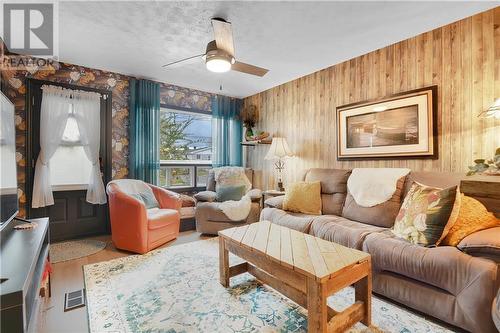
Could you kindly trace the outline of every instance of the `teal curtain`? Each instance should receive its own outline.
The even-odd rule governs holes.
[[[159,160],[159,128],[160,96],[160,84],[151,81],[130,79],[130,116],[129,114],[130,123],[129,127],[130,133],[129,178],[139,179],[152,184],[157,184],[158,180],[158,174],[160,165]]]
[[[241,144],[242,136],[242,124],[239,115],[242,105],[242,100],[225,96],[217,95],[212,98],[212,164],[214,167],[227,166],[242,166],[242,148]]]

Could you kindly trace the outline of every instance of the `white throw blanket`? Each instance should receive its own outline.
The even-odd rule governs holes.
[[[242,167],[234,167],[228,166],[224,167],[214,168],[213,170],[216,183],[216,187],[221,186],[227,186],[244,185],[246,194],[238,201],[231,200],[217,203],[219,209],[232,221],[241,221],[247,218],[251,209],[251,199],[247,192],[252,188],[252,185],[245,173],[245,169]]]
[[[354,168],[347,182],[347,187],[357,204],[363,207],[372,207],[387,201],[394,195],[397,187],[397,181],[402,177],[407,175],[412,170],[404,168]]]
[[[245,193],[249,191],[252,187],[252,183],[249,180],[245,173],[245,169],[242,167],[233,167],[229,166],[227,167],[219,167],[213,169],[215,181],[216,181],[216,186],[239,185],[245,185]]]
[[[240,221],[245,220],[248,216],[250,212],[251,208],[251,199],[249,195],[244,195],[239,201],[235,201],[231,200],[217,203],[218,207],[230,220],[235,221]]]

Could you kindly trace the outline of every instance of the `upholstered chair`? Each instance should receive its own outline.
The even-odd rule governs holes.
[[[176,238],[179,234],[181,202],[179,194],[164,189],[139,180],[127,179],[111,181],[107,186],[107,193],[109,197],[109,204],[112,236],[112,240],[116,248],[142,254]]]
[[[224,212],[218,208],[217,200],[215,176],[213,170],[210,170],[208,176],[206,191],[199,192],[194,196],[197,201],[195,210],[196,228],[197,231],[204,234],[217,235],[218,231],[228,228],[240,226],[253,223],[259,221],[262,197],[262,192],[257,189],[251,189],[248,193],[252,202],[250,212],[246,218],[246,219],[239,221],[234,221],[228,218]],[[245,174],[252,184],[253,182],[253,169],[245,169]]]

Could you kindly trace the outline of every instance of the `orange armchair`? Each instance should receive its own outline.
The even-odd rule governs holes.
[[[109,198],[109,204],[111,224],[112,240],[116,248],[138,253],[143,254],[177,237],[179,233],[181,200],[179,194],[164,189],[138,180],[128,179],[123,179],[119,180],[115,180],[109,183],[106,190]],[[147,209],[144,202],[133,196],[145,192],[153,193],[160,207],[156,208]]]

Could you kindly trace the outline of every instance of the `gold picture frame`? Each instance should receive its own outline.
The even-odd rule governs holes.
[[[436,125],[437,95],[437,86],[432,86],[394,95],[381,99],[350,104],[341,106],[336,108],[337,146],[337,160],[372,159],[431,158],[437,158],[437,129]]]

